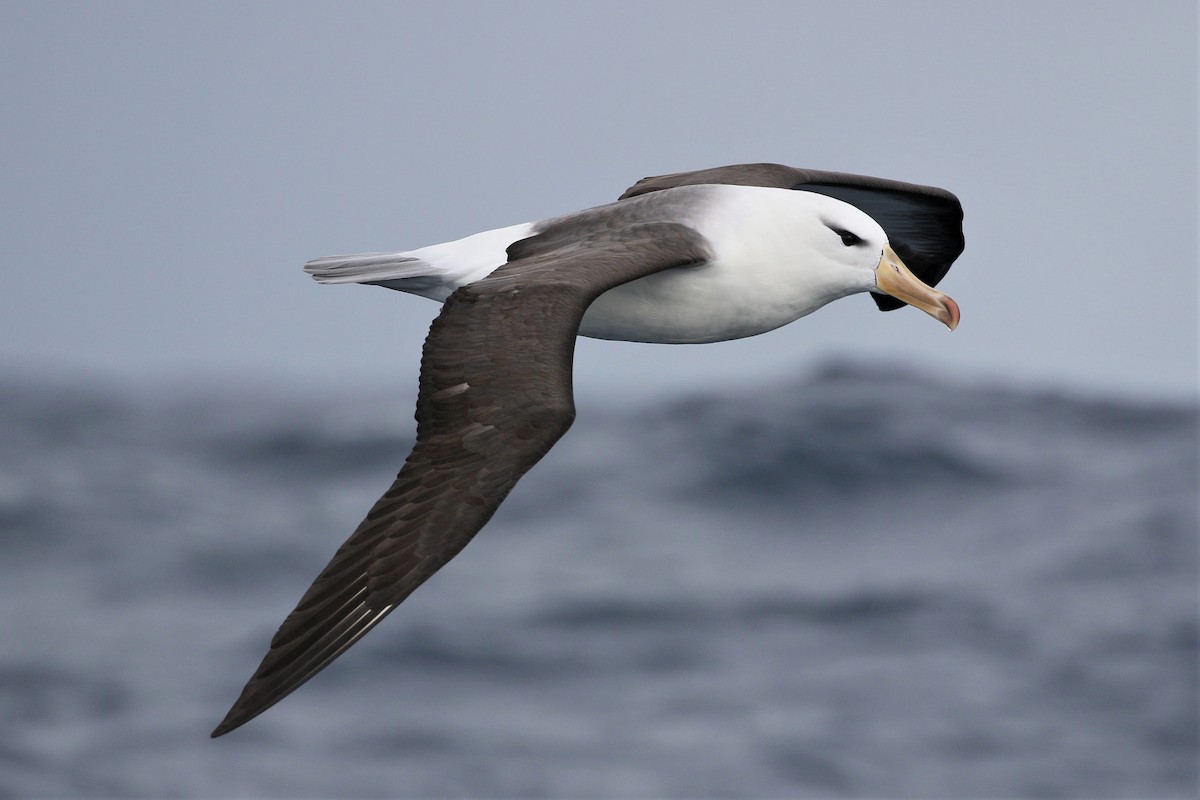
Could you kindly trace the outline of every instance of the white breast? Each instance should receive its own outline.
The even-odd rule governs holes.
[[[634,222],[670,221],[688,225],[704,236],[714,257],[704,265],[671,269],[607,291],[588,308],[579,334],[595,338],[662,343],[705,343],[755,335],[785,325],[842,296],[874,288],[873,267],[887,237],[875,222],[853,206],[822,195],[794,190],[718,185],[676,188],[542,222],[517,225],[411,251],[331,257],[311,261],[306,269],[324,283],[364,282],[444,301],[455,289],[482,278],[507,261],[507,247],[549,225],[576,220],[584,227],[622,215]],[[874,235],[880,243],[873,263],[856,270],[848,265],[837,236],[830,230],[843,224]]]
[[[706,237],[715,256],[708,264],[664,271],[609,290],[591,305],[584,317],[579,334],[594,338],[663,343],[704,343],[752,336],[783,326],[840,297],[874,288],[873,274],[849,271],[824,255],[831,233],[822,220],[822,209],[833,208],[844,216],[848,209],[876,226],[869,218],[838,200],[807,192],[757,187],[713,186],[713,202],[690,224]]]

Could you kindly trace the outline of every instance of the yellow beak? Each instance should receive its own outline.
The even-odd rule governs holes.
[[[919,309],[939,320],[952,331],[957,327],[960,317],[959,307],[953,299],[922,282],[910,271],[889,245],[885,245],[881,259],[875,271],[876,279],[876,286],[878,290]]]

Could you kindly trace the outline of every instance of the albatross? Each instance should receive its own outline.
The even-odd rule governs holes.
[[[612,203],[551,219],[497,229],[417,250],[319,258],[304,267],[320,283],[363,283],[416,294],[444,303],[424,343],[416,408],[417,441],[394,482],[311,585],[277,631],[262,662],[212,736],[221,736],[254,718],[309,680],[366,634],[472,539],[524,474],[540,460],[573,423],[572,365],[575,336],[657,343],[706,343],[751,336],[788,324],[841,297],[869,291],[881,311],[912,305],[954,330],[960,311],[954,300],[934,288],[964,248],[961,204],[943,189],[878,178],[768,164],[745,164],[644,178]]]

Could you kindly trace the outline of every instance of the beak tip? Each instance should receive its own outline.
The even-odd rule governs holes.
[[[957,304],[951,297],[943,295],[941,299],[944,310],[944,315],[939,315],[940,319],[947,327],[950,331],[954,331],[958,326],[960,319],[960,310]]]
[[[925,284],[906,267],[889,245],[885,245],[879,264],[875,269],[875,278],[876,290],[917,308],[941,322],[951,331],[956,329],[960,320],[960,310],[956,302],[948,296]]]

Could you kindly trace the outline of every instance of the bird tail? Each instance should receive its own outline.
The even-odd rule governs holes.
[[[305,265],[304,270],[320,283],[330,284],[353,283],[376,283],[393,280],[427,276],[430,272],[430,265],[421,259],[402,252],[328,256],[312,260]]]
[[[507,248],[516,241],[535,235],[535,224],[527,223],[480,233],[458,240],[409,251],[330,256],[309,261],[303,269],[321,284],[357,283],[374,284],[443,301],[457,288],[483,277],[507,261]]]

